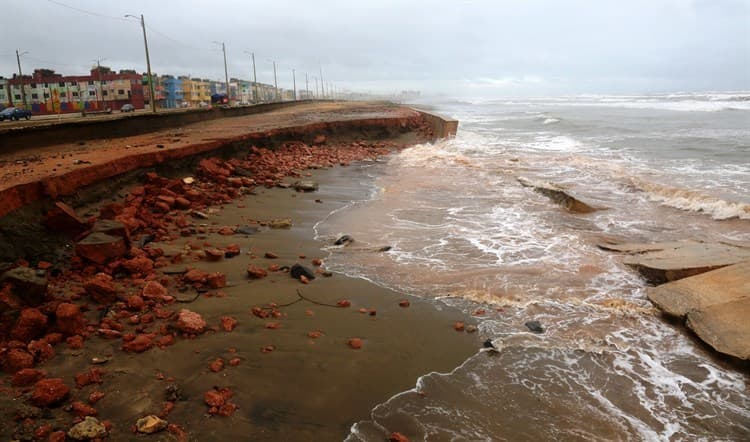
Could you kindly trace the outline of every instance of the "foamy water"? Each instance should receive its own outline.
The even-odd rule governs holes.
[[[663,321],[644,295],[644,282],[613,255],[595,247],[601,240],[658,241],[682,239],[750,241],[750,124],[745,95],[712,94],[653,97],[594,97],[447,105],[439,110],[462,121],[457,139],[412,147],[370,168],[372,197],[331,214],[315,228],[321,239],[348,233],[358,240],[351,247],[332,249],[327,264],[334,269],[403,291],[455,305],[478,318],[480,337],[492,339],[500,353],[479,352],[451,373],[429,373],[418,380],[414,390],[404,392],[374,408],[371,418],[352,427],[351,440],[378,440],[391,431],[407,431],[430,440],[521,440],[525,439],[644,440],[746,440],[750,432],[750,376],[718,360],[680,328]],[[554,183],[600,211],[585,215],[568,213],[548,199],[519,184],[518,178]],[[532,334],[523,324],[532,319],[544,324],[545,334]],[[383,244],[394,247],[389,253],[372,253]]]

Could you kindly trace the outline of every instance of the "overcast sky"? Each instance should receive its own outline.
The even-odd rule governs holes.
[[[140,23],[123,18],[123,14],[145,14],[153,72],[223,79],[222,53],[218,40],[226,43],[229,75],[252,80],[251,51],[255,52],[259,82],[273,83],[272,59],[277,62],[279,86],[291,88],[291,68],[297,69],[297,88],[303,88],[307,71],[311,89],[322,65],[324,78],[342,88],[378,92],[412,89],[455,96],[498,96],[603,93],[613,94],[686,91],[750,90],[750,0],[295,0],[127,0],[1,0],[0,75],[7,77],[17,71],[15,50],[28,51],[20,60],[25,74],[42,66],[66,74],[85,74],[98,58],[114,69],[146,70]]]

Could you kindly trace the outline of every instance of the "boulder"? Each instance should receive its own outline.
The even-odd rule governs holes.
[[[11,332],[11,338],[24,342],[27,342],[43,335],[45,332],[48,320],[47,316],[36,308],[27,308],[22,310],[16,324]]]
[[[299,264],[294,264],[290,269],[290,276],[296,279],[301,279],[301,277],[305,277],[306,279],[311,280],[315,279],[314,273],[306,267]]]
[[[22,302],[28,305],[35,306],[41,304],[46,298],[48,282],[45,271],[41,270],[36,270],[26,267],[18,267],[5,272],[0,278],[0,285],[8,283],[11,287],[11,293]]]
[[[89,297],[101,304],[108,304],[116,300],[117,290],[113,282],[113,278],[109,275],[104,273],[98,273],[84,283],[84,289]]]
[[[112,259],[124,256],[128,249],[124,239],[122,237],[109,235],[101,232],[93,232],[76,244],[75,249],[76,255],[86,259],[97,264],[103,264]]]
[[[93,232],[98,232],[106,234],[111,236],[118,237],[122,238],[125,242],[128,247],[130,243],[130,238],[128,229],[122,222],[108,219],[103,219],[96,222],[92,228]]]
[[[55,313],[57,329],[62,333],[66,335],[78,335],[84,332],[86,327],[86,321],[78,305],[70,303],[60,303],[56,309]]]

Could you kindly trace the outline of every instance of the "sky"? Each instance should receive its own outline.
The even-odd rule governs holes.
[[[229,76],[252,80],[251,52],[255,52],[258,81],[273,84],[273,65],[276,61],[279,87],[292,88],[292,69],[296,70],[298,90],[304,88],[306,73],[311,90],[321,72],[326,83],[333,83],[336,89],[378,93],[419,90],[424,94],[463,97],[492,97],[750,90],[750,0],[270,0],[23,0],[1,0],[0,76],[9,77],[18,70],[15,51],[26,52],[20,59],[25,74],[36,68],[50,68],[65,75],[86,74],[97,59],[113,69],[147,70],[140,22],[123,16],[144,14],[153,73],[224,79],[221,43],[225,43]]]

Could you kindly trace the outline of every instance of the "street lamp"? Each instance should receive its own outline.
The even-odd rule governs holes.
[[[254,52],[248,52],[246,49],[244,52],[251,55],[253,68],[253,99],[254,103],[258,103],[257,85],[257,81],[256,68],[255,61]]]
[[[140,23],[142,28],[147,66],[148,83],[150,95],[151,108],[153,113],[156,113],[156,100],[155,91],[151,69],[147,40],[145,22],[143,14],[140,14]],[[133,15],[127,14],[124,16],[127,18],[129,17],[137,19],[139,18]]]
[[[23,82],[23,78],[20,61],[20,55],[28,54],[28,50],[20,53],[16,50],[17,61],[19,73],[19,78],[21,91],[22,101],[25,109],[29,110],[28,109],[26,96]],[[12,95],[11,91],[9,91],[9,95]]]
[[[230,92],[228,75],[227,66],[226,55],[226,51],[224,42],[213,41],[212,43],[217,44],[221,44],[222,49],[223,53],[224,64],[225,76],[226,91],[228,103],[230,99]]]
[[[99,101],[101,101],[102,106],[102,108],[104,104],[103,95],[103,91],[101,73],[101,62],[107,60],[106,58],[101,58],[103,59],[98,59],[94,60],[97,64],[98,81],[99,85]],[[97,109],[100,110],[104,110],[103,108],[102,109]]]
[[[280,101],[279,98],[279,94],[277,82],[277,78],[276,63],[275,61],[267,59],[267,61],[269,61],[273,63],[274,78],[275,96],[276,101]]]
[[[293,94],[294,92],[293,100],[296,101],[297,101],[296,82],[296,78],[295,69],[292,69],[293,79]]]

